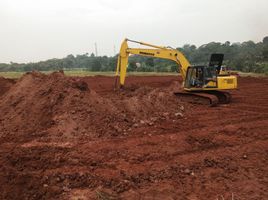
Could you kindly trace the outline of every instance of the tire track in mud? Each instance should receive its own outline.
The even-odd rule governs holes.
[[[100,160],[104,160],[109,162],[109,160],[111,160],[115,157],[119,159],[125,159],[125,157],[129,156],[131,152],[132,151],[127,151],[127,148],[122,148],[121,150],[125,149],[127,152],[127,154],[118,153],[116,153],[121,151],[115,151],[115,153],[116,155],[109,153],[110,159],[106,157],[105,157]],[[224,148],[226,147],[226,143],[224,146],[223,144],[217,145],[208,145],[204,144],[205,148],[206,146],[205,150],[211,150],[209,149],[216,150],[220,148]],[[202,147],[201,145],[201,149],[197,149],[188,151],[182,151],[178,153],[174,153],[177,154],[181,154],[179,155],[201,151],[202,153]],[[98,155],[105,155],[111,150],[109,149],[108,148],[106,152],[104,147],[104,151],[103,149],[98,150],[95,154]],[[148,144],[151,145],[155,146],[160,142],[158,141],[154,142],[150,142],[146,144],[135,144],[134,146],[143,146],[143,147]],[[206,138],[208,138],[212,136],[210,135],[205,135],[205,138],[197,138],[200,140],[205,139],[205,142],[209,143],[211,141]],[[109,140],[101,142],[105,144],[105,147],[110,146],[109,143],[114,143],[114,141],[111,141],[111,142]],[[173,156],[172,153],[170,157],[170,155],[165,154],[161,157],[166,158],[168,158]],[[232,145],[228,144],[227,146],[229,147],[238,146],[242,144],[240,143],[238,144]],[[134,140],[138,138],[131,138],[133,139],[128,138],[128,141],[131,142],[131,140]],[[165,137],[170,137],[171,134],[169,134],[165,134]],[[92,154],[93,153],[91,149],[89,147],[88,149],[91,153]],[[123,143],[125,142],[120,142],[121,139],[117,139],[120,141],[116,143]],[[141,160],[139,161],[145,160],[143,159],[137,158],[137,160]],[[179,134],[177,132],[176,134],[172,134],[173,135],[175,136]],[[188,134],[190,135],[194,135],[193,132],[191,133]],[[246,144],[250,142],[248,142],[246,143],[244,140],[243,144]],[[146,141],[149,139],[145,138],[143,139]],[[95,145],[91,142],[90,146],[91,145],[93,145],[93,146]],[[157,135],[156,137],[161,136],[163,135]],[[162,158],[158,156],[161,161]],[[139,156],[142,157],[144,157],[144,155]],[[133,145],[129,147],[132,148],[133,146]],[[214,132],[213,135],[216,135]],[[239,137],[241,136],[237,136],[235,137]],[[230,133],[227,134],[230,135]],[[234,138],[233,138],[234,140],[236,139]],[[125,140],[123,139],[122,139],[123,141]],[[255,140],[250,141],[251,142]],[[182,140],[184,139],[179,139]]]
[[[208,181],[209,177],[204,177],[204,173],[210,173],[205,171],[211,169],[219,171],[222,173],[217,173],[217,177],[224,178],[224,180],[234,180],[233,176],[239,171],[244,170],[243,165],[238,166],[235,164],[237,159],[236,157],[240,157],[241,162],[243,160],[241,152],[236,155],[232,152],[237,152],[236,149],[239,148],[239,149],[251,146],[250,144],[246,144],[237,148],[231,147],[225,150],[228,152],[215,157],[215,153],[217,153],[217,150],[208,154],[203,155],[203,152],[196,152],[197,154],[189,161],[189,155],[185,154],[180,155],[177,159],[173,159],[169,162],[161,163],[164,159],[158,158],[162,161],[160,162],[155,161],[151,163],[149,159],[142,160],[138,163],[130,163],[129,167],[136,169],[130,173],[124,170],[125,165],[123,162],[123,166],[120,171],[120,162],[117,161],[119,165],[115,168],[109,168],[101,169],[102,167],[99,168],[100,172],[96,174],[95,179],[100,180],[106,179],[102,177],[103,170],[107,173],[112,174],[116,171],[118,171],[113,178],[110,179],[112,185],[115,184],[112,188],[118,192],[122,192],[127,191],[131,188],[141,188],[147,185],[147,186],[156,182],[167,181],[173,180],[175,184],[185,184],[190,176],[194,179],[203,179],[203,184]],[[263,141],[256,141],[256,150],[262,145],[268,145]],[[160,165],[160,168],[156,167]],[[141,169],[141,165],[143,166]]]
[[[188,143],[192,141],[192,145],[189,149],[185,149],[174,153],[164,154],[162,157],[156,156],[160,159],[167,160],[175,155],[191,154],[197,152],[210,151],[210,150],[214,151],[220,149],[239,146],[251,143],[255,141],[264,140],[268,140],[268,135],[260,137],[261,139],[254,136],[249,134],[245,135],[243,133],[240,135],[234,135],[230,136],[231,132],[226,132],[219,130],[215,132],[214,130],[210,131],[206,130],[208,133],[205,135],[199,136],[198,134],[198,130],[185,134],[176,133],[172,134],[159,134],[155,135],[154,140],[156,137],[160,138],[156,141],[152,141],[151,137],[144,138],[144,143],[135,143],[135,141],[139,141],[139,138],[131,137],[133,138],[127,138],[128,142],[132,143],[134,142],[130,140],[134,140],[135,146],[141,146],[145,152],[146,146],[151,146],[155,147],[155,152],[157,149],[157,144],[159,144],[159,140],[161,140],[163,144],[166,140],[169,141],[169,139],[164,138],[172,138],[172,143],[169,143],[169,149],[172,144],[176,149],[176,145],[174,141],[182,141]],[[133,148],[133,145],[128,148],[128,145],[124,145],[120,150],[116,150],[115,153],[116,155],[112,154],[108,154],[110,158],[102,158],[107,161],[112,160],[115,157],[121,159],[126,160],[131,153],[129,149]],[[109,140],[102,142],[105,144],[104,149],[99,149],[95,154],[106,155],[110,149],[106,149],[110,142]],[[148,158],[150,151],[140,156],[136,159],[140,161],[146,160],[146,154]],[[217,140],[213,141],[217,136],[220,131],[221,139],[222,140],[218,141]],[[128,154],[116,153],[124,150],[123,149],[127,150]],[[230,138],[235,141],[239,141],[239,143],[230,141],[229,137]],[[226,135],[228,140],[224,141],[225,137],[222,136]],[[240,142],[239,138],[244,138],[244,140]],[[118,143],[125,143],[126,141],[122,139],[123,141]],[[243,132],[247,132],[247,129],[244,129]],[[120,148],[118,146],[113,148],[114,149]],[[179,139],[175,137],[179,135]],[[112,140],[110,144],[114,143]],[[162,144],[162,148],[165,149]],[[260,126],[260,131],[262,128]],[[151,148],[152,152],[150,153],[154,152]],[[161,154],[165,152],[163,152],[158,154]],[[192,147],[196,146],[197,148]],[[202,129],[199,131],[203,131]]]
[[[252,135],[248,132],[251,128],[245,121],[244,124],[240,124],[243,129],[241,134],[234,133],[240,130],[240,128],[237,128],[233,130],[225,132],[225,126],[224,128],[215,130],[214,128],[210,129],[210,130],[206,128],[197,130],[197,129],[192,130],[186,133],[178,132],[179,133],[169,134],[162,133],[154,135],[151,137],[145,136],[144,140],[146,141],[151,140],[156,137],[161,137],[161,136],[169,138],[169,137],[174,136],[180,135],[181,136],[186,137],[189,135],[196,136],[194,135],[198,136],[198,132],[202,132],[207,131],[205,132],[209,133],[204,136],[204,139],[208,139],[210,137],[214,137],[218,134],[220,133],[228,136],[234,134],[236,138],[233,138],[233,140],[237,141],[237,139],[246,137],[252,141],[255,139],[256,135]],[[116,143],[124,143],[124,141],[128,141],[131,142],[131,140],[136,140],[140,139],[135,136],[133,137],[128,137],[121,139],[116,139],[119,141]],[[114,143],[114,140],[104,140],[101,142],[107,145],[105,146],[109,146],[109,143]],[[222,144],[220,145],[212,146],[213,149],[218,148],[225,148],[223,147],[227,144]],[[96,154],[104,155],[110,150],[108,149],[106,153],[101,149],[101,150],[96,152]],[[155,147],[158,142],[159,144],[159,141],[146,143],[151,144]],[[94,141],[90,141],[90,146],[95,146]],[[121,153],[120,155],[119,153],[116,158],[120,158]],[[136,146],[140,146],[138,145],[145,146],[142,144],[136,144]],[[104,160],[109,161],[109,159],[108,158],[104,158]],[[113,159],[114,155],[112,155],[110,159]],[[260,131],[263,127],[264,126],[260,126]],[[202,136],[201,138],[197,138],[202,141]],[[245,132],[247,132],[247,135],[243,134]],[[256,125],[254,128],[256,132],[256,128]],[[90,150],[92,154],[94,151]],[[162,156],[166,158],[167,155]],[[209,143],[211,139],[207,141]],[[185,140],[185,138],[180,140]],[[97,140],[98,142],[96,143],[101,143]],[[261,137],[264,139],[262,135]],[[251,137],[254,136],[254,138]],[[174,137],[173,140],[175,139]],[[239,145],[241,144],[236,144]],[[198,148],[197,151],[199,150]],[[182,154],[184,153],[179,153]]]
[[[220,148],[214,149],[206,149],[187,152],[173,153],[172,156],[160,154],[156,159],[151,159],[155,157],[146,157],[137,163],[133,162],[129,163],[129,167],[136,168],[136,166],[142,165],[142,171],[139,166],[137,171],[129,174],[124,168],[120,170],[120,162],[117,154],[117,165],[114,169],[112,165],[99,163],[97,160],[95,165],[94,163],[92,171],[88,169],[81,172],[78,168],[72,170],[72,172],[68,170],[65,173],[66,168],[57,166],[52,174],[48,173],[46,179],[41,181],[47,182],[51,185],[54,181],[56,185],[60,185],[64,182],[70,182],[69,188],[73,189],[83,187],[93,188],[99,185],[109,185],[116,191],[120,193],[128,190],[131,188],[141,188],[146,185],[167,180],[173,180],[177,184],[185,183],[186,180],[190,177],[195,179],[203,177],[203,182],[207,182],[207,176],[204,180],[202,173],[206,169],[224,170],[219,176],[224,176],[226,180],[230,180],[233,174],[237,173],[241,166],[237,167],[234,163],[234,157],[240,157],[242,161],[242,154],[235,149],[245,148],[251,144],[250,143],[237,146],[228,147],[222,155],[214,157],[217,151],[222,152]],[[267,145],[267,141],[258,140],[254,146],[256,146],[255,150],[257,150],[260,146]],[[116,171],[115,175],[108,179],[102,176],[103,171],[107,171],[105,172],[113,175],[113,171]],[[106,157],[102,159],[106,162],[109,161]],[[132,156],[129,151],[127,157]],[[97,170],[101,171],[98,173],[93,173]],[[189,155],[193,157],[189,161]],[[38,170],[32,173],[32,177]],[[236,151],[238,155],[233,155]],[[159,168],[154,166],[162,166]],[[92,179],[96,181],[91,182]],[[130,145],[129,148],[133,148]]]

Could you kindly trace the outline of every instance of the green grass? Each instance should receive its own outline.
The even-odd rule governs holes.
[[[94,72],[79,70],[72,70],[70,71],[64,71],[65,75],[70,76],[77,76],[81,77],[86,76],[95,76],[99,75],[106,76],[114,76],[115,74],[115,72]],[[170,75],[178,75],[178,73],[174,73],[156,72],[128,72],[127,75],[144,76],[153,76]],[[16,79],[21,77],[26,72],[0,72],[0,77],[11,78]],[[48,74],[54,72],[52,71],[42,71],[42,73]]]
[[[21,72],[0,72],[0,77],[11,78],[15,79],[20,77],[24,74]]]
[[[255,77],[264,77],[268,75],[260,73],[245,72],[238,72],[241,77],[248,77],[246,76]]]
[[[106,76],[114,76],[115,74],[115,72],[95,72],[80,70],[71,70],[69,71],[64,71],[65,75],[70,76],[77,76],[81,77],[86,76],[95,76],[99,75]],[[175,76],[179,74],[175,72],[174,73],[168,72],[128,72],[127,75],[129,76],[133,75],[138,76],[154,76],[175,75]],[[0,77],[11,78],[16,79],[21,77],[26,72],[0,72]],[[240,76],[244,77],[245,76],[259,77],[268,76],[264,74],[252,73],[238,72]],[[42,73],[48,74],[54,72],[52,71],[43,71]]]

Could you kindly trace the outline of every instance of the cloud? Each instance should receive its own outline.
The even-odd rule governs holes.
[[[94,51],[94,43],[97,42],[100,55],[113,55],[113,45],[118,50],[121,42],[125,37],[161,45],[168,45],[176,47],[188,43],[199,45],[213,41],[226,42],[224,41],[238,42],[249,40],[260,41],[268,32],[268,13],[266,12],[268,5],[268,0],[262,0],[251,1],[247,0],[202,0],[202,1],[190,0],[104,0],[0,0],[0,21],[1,25],[0,34],[0,62],[7,62],[11,61],[24,62],[43,60],[54,57],[63,57],[69,54],[81,54],[86,52],[90,53]]]

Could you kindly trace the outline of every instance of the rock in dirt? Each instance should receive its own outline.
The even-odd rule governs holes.
[[[174,116],[179,117],[183,117],[184,115],[180,112],[178,112],[174,114],[176,115]]]
[[[183,171],[187,174],[191,174],[191,173],[190,169],[186,169]]]

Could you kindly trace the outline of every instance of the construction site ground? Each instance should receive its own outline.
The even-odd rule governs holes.
[[[238,77],[238,90],[232,91],[232,103],[215,107],[191,103],[184,99],[174,95],[173,92],[179,89],[182,79],[177,76],[132,76],[127,78],[126,87],[121,91],[114,91],[115,78],[102,76],[88,77],[66,77],[63,73],[57,72],[47,75],[37,72],[31,72],[16,80],[0,78],[0,199],[147,199],[210,200],[263,200],[268,199],[268,77]]]

